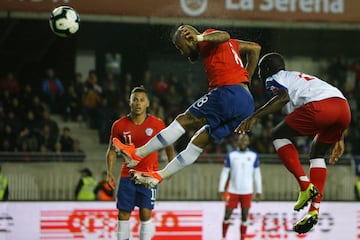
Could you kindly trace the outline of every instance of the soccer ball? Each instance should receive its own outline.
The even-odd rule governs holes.
[[[68,37],[74,35],[79,29],[79,25],[80,19],[79,15],[72,7],[66,6],[59,6],[52,11],[50,15],[49,22],[51,30],[58,36],[63,37]]]

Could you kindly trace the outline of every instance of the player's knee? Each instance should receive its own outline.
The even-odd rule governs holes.
[[[140,211],[140,220],[143,221],[149,221],[151,218],[151,214],[152,216],[151,210],[146,210],[148,211]]]
[[[118,220],[126,220],[130,219],[131,212],[120,210],[118,213]]]
[[[181,126],[187,131],[200,128],[202,126],[206,124],[206,119],[202,118],[198,118],[193,115],[190,111],[187,111],[183,113],[178,115],[175,119],[177,121],[178,121]]]

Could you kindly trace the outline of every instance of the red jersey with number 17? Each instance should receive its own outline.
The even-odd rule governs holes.
[[[217,44],[206,42],[199,42],[198,45],[200,50],[200,54],[202,58],[209,83],[209,88],[210,90],[217,87],[236,84],[241,83],[249,83],[249,78],[248,80],[249,75],[246,69],[245,69],[239,53],[239,44],[237,39],[231,39],[223,43]],[[215,31],[214,29],[208,29],[202,33],[204,34],[209,33]]]
[[[126,144],[133,143],[135,147],[139,147],[143,145],[160,131],[165,128],[165,123],[160,119],[150,114],[148,114],[145,120],[140,124],[135,124],[131,119],[129,115],[123,117],[115,121],[112,126],[110,140],[114,137],[118,138],[122,142]],[[143,158],[139,163],[134,169],[140,171],[148,172],[149,171],[154,171],[158,170],[158,152],[156,151]],[[130,177],[129,171],[130,169],[123,163],[121,171],[121,177]]]

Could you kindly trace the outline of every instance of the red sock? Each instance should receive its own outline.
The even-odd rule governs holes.
[[[284,165],[288,170],[290,172],[295,176],[300,186],[301,190],[302,191],[306,189],[309,185],[310,183],[303,169],[299,159],[298,152],[293,144],[288,144],[279,148],[277,151],[278,156]]]
[[[322,197],[327,175],[327,170],[326,168],[318,167],[310,167],[310,179],[312,183],[316,186],[319,191],[319,195],[316,198],[312,199],[312,203],[308,211],[317,210],[319,211],[319,207]]]
[[[245,240],[246,233],[247,227],[247,225],[245,225],[241,224],[240,227],[240,232],[241,240]]]
[[[227,231],[230,225],[230,221],[223,221],[222,228],[222,237],[225,238],[227,233]]]

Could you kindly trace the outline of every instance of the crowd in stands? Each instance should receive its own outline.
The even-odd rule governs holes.
[[[79,151],[79,141],[73,138],[69,128],[63,128],[60,134],[57,123],[50,118],[50,113],[56,113],[61,115],[65,121],[84,121],[89,128],[98,130],[100,144],[107,144],[109,140],[110,129],[114,120],[128,113],[128,100],[131,89],[135,86],[144,85],[148,91],[151,98],[151,104],[149,112],[163,119],[168,124],[181,112],[208,90],[198,84],[192,74],[178,75],[165,73],[153,76],[151,71],[145,71],[142,79],[133,79],[132,74],[126,73],[119,75],[111,72],[99,77],[96,70],[90,70],[87,76],[77,73],[72,81],[66,85],[56,75],[53,69],[47,69],[46,76],[39,89],[33,90],[32,84],[21,84],[11,72],[1,80],[0,117],[0,151],[59,151],[64,152]],[[328,66],[325,76],[319,76],[341,89],[349,101],[351,107],[353,119],[347,140],[347,153],[359,154],[359,144],[360,130],[357,123],[360,100],[360,95],[355,93],[360,91],[360,61],[356,61],[349,64],[339,57]],[[275,153],[270,136],[270,129],[283,117],[279,114],[266,116],[254,128],[251,134],[252,143],[250,147],[260,153]],[[268,99],[263,83],[255,75],[251,86],[256,108],[265,103]],[[230,137],[219,144],[213,144],[207,147],[206,152],[222,154],[234,147],[234,138]],[[295,142],[301,153],[307,153],[310,143],[308,138],[295,138]],[[182,136],[183,140],[177,141],[176,151],[182,150],[192,133]]]
[[[71,153],[77,152],[82,153],[79,140],[75,138],[71,135],[71,131],[67,126],[60,130],[57,122],[51,118],[51,113],[59,111],[63,105],[60,99],[66,92],[61,81],[55,78],[53,82],[54,73],[52,69],[48,69],[46,77],[41,86],[37,88],[29,83],[22,84],[13,73],[8,73],[1,81],[0,112],[0,151],[5,152],[21,152],[62,153],[66,152]]]

